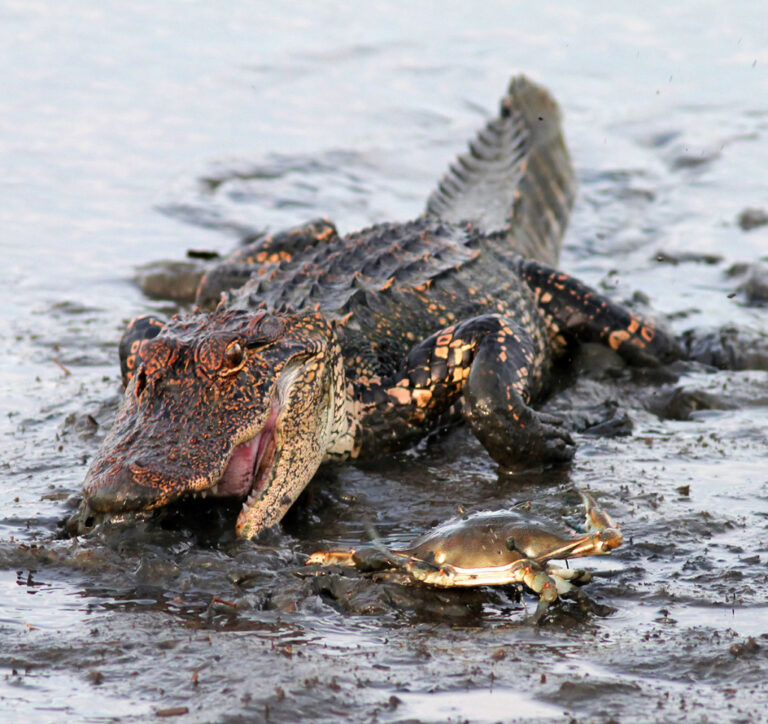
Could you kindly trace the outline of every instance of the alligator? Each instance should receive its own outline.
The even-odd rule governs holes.
[[[633,365],[657,365],[680,356],[678,341],[652,323],[555,268],[574,197],[575,181],[556,103],[546,91],[521,75],[512,80],[499,110],[441,179],[420,217],[406,223],[385,223],[343,236],[324,218],[280,233],[254,238],[208,270],[199,283],[196,309],[165,322],[147,315],[132,321],[119,344],[124,394],[113,425],[88,469],[83,490],[84,511],[109,516],[153,510],[193,494],[242,499],[236,535],[248,539],[278,523],[324,462],[367,458],[406,448],[442,426],[463,418],[496,463],[508,468],[570,461],[575,443],[558,418],[533,408],[552,388],[554,362],[568,355],[575,344],[587,341],[607,345]]]

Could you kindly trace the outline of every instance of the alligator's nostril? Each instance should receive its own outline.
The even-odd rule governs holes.
[[[135,393],[136,397],[140,397],[146,385],[146,374],[143,368],[138,372],[136,380]]]

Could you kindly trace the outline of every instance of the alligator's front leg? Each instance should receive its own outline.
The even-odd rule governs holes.
[[[365,456],[408,447],[438,425],[447,411],[464,397],[463,413],[477,436],[495,460],[504,466],[542,462],[561,462],[569,460],[575,454],[572,440],[556,418],[535,411],[529,405],[540,392],[541,371],[549,364],[547,351],[536,347],[527,333],[512,321],[498,315],[483,315],[444,329],[418,345],[405,357],[395,375],[385,379],[368,380],[355,391],[361,404],[360,427],[361,455]]]

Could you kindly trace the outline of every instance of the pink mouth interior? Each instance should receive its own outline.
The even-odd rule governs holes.
[[[262,431],[253,438],[237,446],[218,484],[218,497],[245,497],[251,492],[259,469],[266,456],[270,443],[274,441],[275,426],[280,408],[275,404],[272,408],[268,419]]]

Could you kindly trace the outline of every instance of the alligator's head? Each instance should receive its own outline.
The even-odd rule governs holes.
[[[237,522],[237,534],[247,539],[279,521],[315,473],[328,448],[336,426],[340,425],[341,356],[332,327],[318,314],[274,314],[221,307],[215,311],[171,320],[155,338],[143,340],[137,345],[136,364],[112,428],[91,465],[84,483],[85,504],[95,513],[111,515],[155,509],[194,493],[241,498],[245,501]]]

